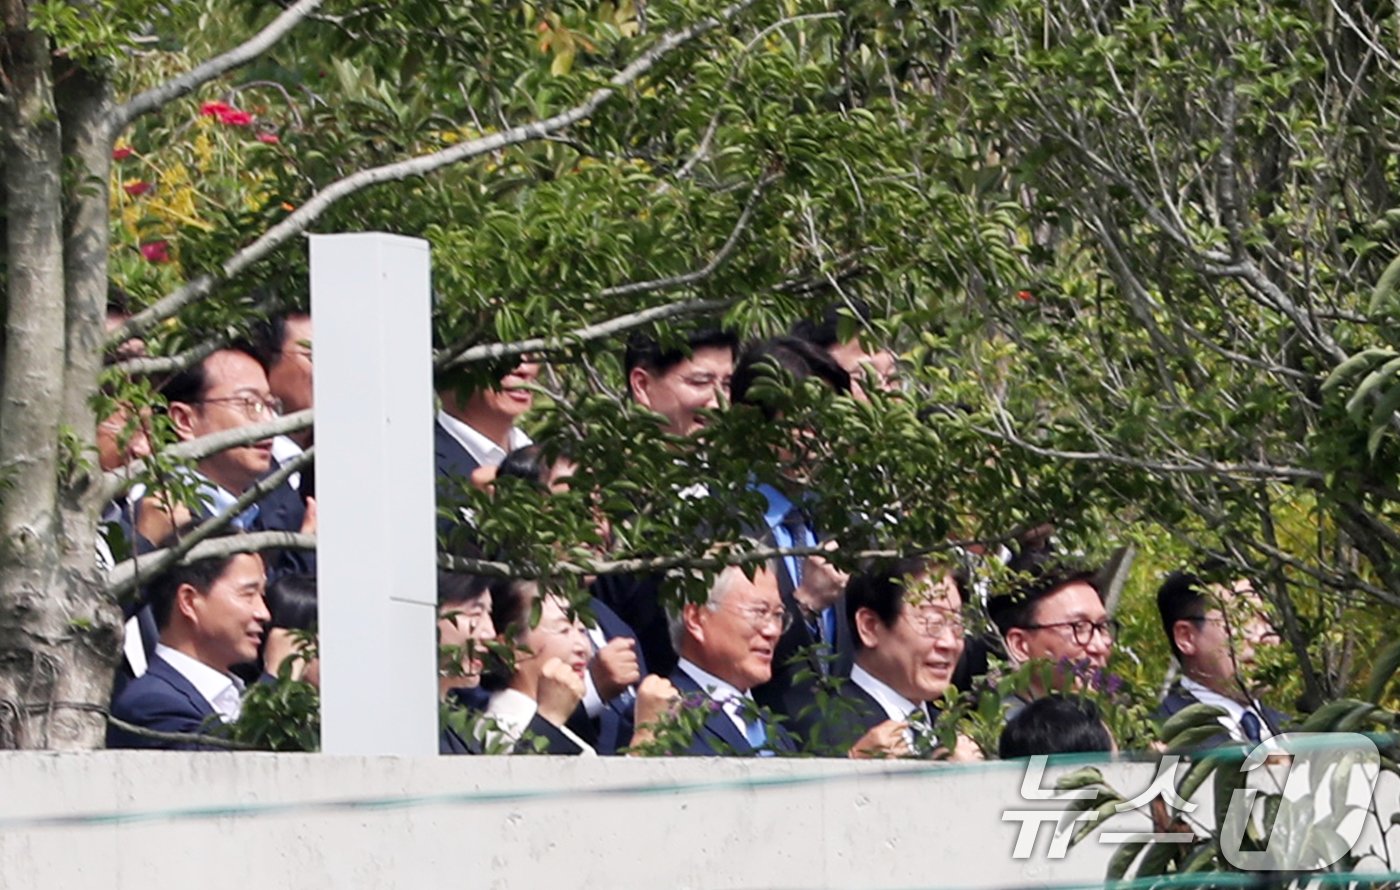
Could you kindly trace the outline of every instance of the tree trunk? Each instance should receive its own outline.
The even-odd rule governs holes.
[[[61,433],[64,418],[67,319],[62,221],[62,153],[47,37],[29,28],[28,12],[21,0],[4,0],[6,94],[0,119],[6,155],[4,186],[7,214],[8,305],[5,322],[7,349],[0,401],[0,473],[5,486],[0,506],[0,735],[0,748],[100,748],[105,722],[94,706],[105,707],[116,640],[110,606],[105,605],[98,584],[91,530],[82,531],[83,511],[60,511]],[[80,531],[71,544],[64,531]],[[65,512],[74,529],[64,528]]]

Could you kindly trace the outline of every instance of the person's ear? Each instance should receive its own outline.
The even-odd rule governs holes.
[[[199,591],[192,584],[184,583],[176,589],[174,603],[174,611],[185,618],[188,623],[197,624],[198,616],[197,601],[200,595]]]
[[[701,612],[709,612],[709,607],[687,602],[682,608],[681,619],[687,636],[693,637],[698,642],[703,644],[704,636],[705,620]]]
[[[640,404],[648,408],[652,407],[648,389],[651,378],[650,374],[645,368],[635,367],[628,373],[628,384],[632,397]]]
[[[1199,651],[1196,628],[1190,620],[1178,620],[1173,625],[1173,638],[1177,648],[1185,657],[1195,656]]]
[[[1013,627],[1008,630],[1004,637],[1007,653],[1019,664],[1025,663],[1031,660],[1030,647],[1030,635],[1025,629]]]
[[[856,612],[855,616],[856,632],[864,648],[877,648],[881,635],[881,631],[884,627],[878,615],[872,610],[862,606]]]
[[[177,437],[183,440],[197,438],[198,434],[195,429],[198,409],[193,405],[181,402],[171,402],[168,407],[167,413]]]

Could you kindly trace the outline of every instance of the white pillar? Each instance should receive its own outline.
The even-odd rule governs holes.
[[[416,755],[437,753],[435,517],[430,275],[430,247],[424,240],[379,233],[310,236],[310,292],[314,323],[316,484],[318,507],[318,619],[321,666],[322,750],[333,755]]]

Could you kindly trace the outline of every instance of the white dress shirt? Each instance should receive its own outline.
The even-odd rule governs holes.
[[[241,699],[245,686],[241,679],[222,672],[186,654],[158,642],[154,653],[189,681],[225,722],[235,722],[241,714]]]
[[[488,749],[503,748],[502,753],[513,753],[514,745],[519,741],[537,712],[537,702],[518,690],[508,688],[493,692],[484,713],[490,719],[486,722],[483,737]],[[580,747],[583,755],[596,755],[595,749],[565,726],[555,726],[560,732]]]
[[[756,706],[751,695],[740,691],[731,684],[709,673],[685,658],[680,658],[677,667],[685,673],[719,705],[741,734],[747,737],[747,723],[744,717],[745,713],[755,713]]]
[[[508,438],[509,450],[505,449],[472,427],[444,411],[439,410],[438,421],[480,466],[498,467],[509,452],[532,444],[531,438],[515,426],[511,428]]]
[[[1234,741],[1248,742],[1240,723],[1246,711],[1252,711],[1259,720],[1261,741],[1271,738],[1273,733],[1263,715],[1263,708],[1257,702],[1253,702],[1248,706],[1212,690],[1189,677],[1183,677],[1180,682],[1181,688],[1201,703],[1220,708],[1227,714],[1217,719],[1224,728],[1226,728]]]
[[[889,719],[901,722],[908,722],[920,714],[925,721],[929,720],[929,713],[923,704],[911,701],[871,674],[858,664],[853,666],[850,678],[851,682],[872,696],[884,711]],[[912,725],[906,731],[906,741],[912,750],[914,746],[914,729]]]

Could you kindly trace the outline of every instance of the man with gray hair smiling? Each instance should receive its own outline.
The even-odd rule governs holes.
[[[670,753],[704,756],[764,756],[796,750],[783,728],[769,725],[753,700],[750,689],[770,679],[777,640],[792,620],[779,595],[776,576],[766,567],[760,567],[750,579],[741,567],[729,566],[717,573],[705,603],[687,603],[670,614],[671,637],[680,659],[668,682],[645,682],[638,692],[638,725],[648,722],[642,715],[657,712],[657,699],[669,699],[669,708],[680,722],[695,729],[685,747]]]

